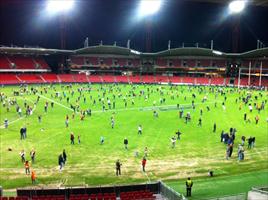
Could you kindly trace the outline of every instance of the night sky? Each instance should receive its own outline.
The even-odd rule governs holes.
[[[89,45],[97,45],[101,39],[103,43],[112,45],[115,40],[119,46],[126,46],[127,39],[131,39],[131,48],[141,51],[146,51],[146,35],[150,35],[152,52],[160,51],[166,49],[168,40],[171,40],[171,47],[173,48],[181,46],[183,42],[188,46],[193,46],[197,41],[201,47],[210,47],[210,40],[214,40],[214,47],[219,50],[226,52],[232,52],[232,42],[233,32],[235,25],[239,24],[238,16],[228,16],[225,14],[228,6],[225,4],[203,3],[198,3],[190,1],[174,0],[166,0],[161,10],[157,14],[145,19],[137,20],[136,13],[139,2],[138,0],[81,0],[75,2],[75,8],[65,17],[66,49],[75,49],[82,48],[85,38],[89,37]],[[27,45],[32,46],[39,46],[47,48],[60,48],[60,17],[51,17],[45,11],[45,0],[0,0],[0,44],[8,46],[12,44],[19,46]],[[264,7],[248,6],[240,17],[240,33],[238,34],[239,42],[238,52],[248,51],[256,48],[257,39],[263,41],[267,47],[268,41],[268,7]]]

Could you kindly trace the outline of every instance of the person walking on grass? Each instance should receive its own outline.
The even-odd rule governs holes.
[[[32,163],[36,162],[35,161],[35,157],[36,153],[34,149],[32,149],[30,153],[30,155]]]
[[[22,163],[25,163],[25,151],[23,149],[20,153],[20,155]]]
[[[72,131],[70,135],[71,144],[75,145],[74,144],[74,138],[75,140],[74,133]]]
[[[122,165],[119,159],[116,161],[116,176],[121,175],[121,167]]]
[[[26,160],[24,164],[25,168],[25,172],[27,174],[25,175],[30,174],[30,165],[28,160]]]
[[[128,139],[126,137],[124,140],[125,149],[127,150],[128,148]]]
[[[193,182],[189,176],[188,179],[186,181],[186,194],[187,192],[186,196],[188,197],[191,197],[191,192],[193,184]]]
[[[58,158],[58,161],[60,173],[62,170],[64,165],[64,161],[63,156],[61,153]]]
[[[213,133],[217,132],[216,131],[216,123],[214,121],[213,129]]]
[[[143,172],[145,172],[146,160],[147,162],[145,155],[142,160],[142,168]]]
[[[65,149],[63,149],[62,158],[63,156],[63,164],[65,165],[67,161],[67,155]]]
[[[34,170],[32,170],[31,173],[31,178],[32,184],[35,184],[36,182],[36,174]]]
[[[138,127],[138,134],[140,134],[141,136],[142,132],[142,126],[140,124]]]

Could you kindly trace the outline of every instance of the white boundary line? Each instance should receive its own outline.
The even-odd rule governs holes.
[[[39,96],[43,98],[56,104],[69,110],[74,111],[72,109],[66,106],[51,99],[38,93],[37,93]]]

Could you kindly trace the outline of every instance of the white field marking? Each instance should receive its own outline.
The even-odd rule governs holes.
[[[23,116],[16,119],[8,123],[8,127],[11,123],[12,124],[25,118],[26,117],[24,114]],[[28,101],[29,101],[33,103],[34,104],[33,113],[36,108],[36,106],[33,101],[25,98],[27,102]],[[0,126],[0,129],[4,129],[4,124]]]
[[[142,110],[145,111],[151,111],[155,108],[159,108],[172,107],[177,106],[177,104],[172,104],[174,105],[169,105],[153,106],[141,107],[127,108],[115,109],[111,109],[103,111],[104,110],[96,110],[91,112],[94,113],[101,113],[110,112],[129,111],[133,110],[148,109],[152,109],[150,110]],[[37,93],[39,96],[50,101],[55,103],[56,104],[69,110],[73,111],[72,109],[64,105],[49,98],[45,96],[41,95],[38,93]],[[214,104],[216,102],[221,102],[219,101],[212,101],[214,102],[200,103],[195,103],[195,105],[206,104],[204,105],[210,104]],[[181,106],[192,105],[191,103],[189,104],[179,104],[181,108]]]
[[[56,104],[69,110],[73,111],[74,110],[66,106],[51,99],[38,93],[37,93],[39,96],[43,98]]]
[[[175,105],[169,105],[155,106],[139,107],[130,108],[114,109],[114,110],[112,109],[103,111],[101,110],[92,111],[92,113],[96,113],[103,112],[103,113],[108,112],[125,111],[139,110],[144,109],[149,109],[147,110],[141,110],[144,111],[151,111],[155,109],[153,108],[159,108],[174,107],[174,106],[177,107],[177,104],[173,104]],[[216,102],[220,102],[219,101],[216,101],[212,102],[204,103],[206,105],[207,104],[212,104]],[[191,103],[189,104],[180,104],[180,108],[181,106],[192,105]],[[194,104],[197,105],[204,104],[202,103],[196,103]]]

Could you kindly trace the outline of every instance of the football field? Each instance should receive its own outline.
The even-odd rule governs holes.
[[[267,157],[268,153],[268,107],[267,103],[268,95],[267,91],[259,91],[224,87],[149,85],[116,85],[112,84],[100,85],[75,84],[71,85],[30,85],[25,89],[18,86],[6,86],[1,88],[2,97],[0,108],[1,123],[0,136],[0,182],[4,189],[32,186],[30,176],[25,174],[24,165],[21,161],[20,153],[23,149],[26,154],[26,160],[31,160],[30,152],[33,148],[36,152],[36,161],[29,166],[36,172],[38,186],[65,186],[130,184],[160,180],[177,181],[178,179],[185,180],[188,176],[195,177],[206,177],[209,170],[213,170],[216,176],[227,177],[235,177],[244,173],[262,171],[268,169]],[[237,129],[232,157],[226,161],[226,145],[221,142],[221,131],[229,133],[230,128]],[[256,138],[255,148],[247,149],[247,139],[244,147],[245,151],[245,160],[238,162],[237,151],[242,136]],[[67,155],[67,162],[63,170],[59,172],[58,157],[62,152],[65,148]],[[117,177],[115,173],[115,163],[118,158],[122,164],[122,175]],[[146,146],[148,150],[147,155],[146,172],[142,172],[141,163]],[[182,134],[173,149],[171,139],[179,129]],[[27,129],[27,139],[20,140],[20,129],[24,125]],[[262,102],[266,103],[265,108],[258,113],[256,106],[261,105]],[[15,101],[22,110],[22,117],[17,114]],[[26,109],[25,105],[30,107],[32,111],[31,115],[25,116]],[[83,120],[81,120],[81,111],[87,111],[91,109],[91,116],[86,112]],[[75,137],[75,144],[71,146],[70,137],[72,131]],[[191,120],[185,124],[186,112],[190,112]],[[123,142],[125,138],[129,139],[128,149],[125,149]],[[3,126],[5,118],[9,121],[8,129]],[[247,104],[241,100],[251,95]],[[68,127],[65,126],[66,114],[69,118]],[[142,134],[138,134],[138,125],[142,126]],[[100,137],[104,137],[104,144],[100,144]],[[259,120],[258,124],[255,123],[255,118],[258,114]],[[214,123],[216,123],[216,132],[212,132]],[[250,120],[244,121],[245,112]],[[249,104],[253,106],[253,112],[249,111]],[[14,96],[14,91],[18,91],[20,96]],[[46,113],[44,108],[46,103],[49,105]],[[197,125],[201,117],[202,126]],[[114,118],[114,128],[112,128],[111,122]],[[178,116],[183,109],[183,117]],[[154,117],[154,110],[159,115]],[[77,144],[79,135],[81,143]],[[41,123],[37,120],[41,115]],[[50,106],[53,101],[54,107]],[[75,107],[75,112],[71,107]]]

